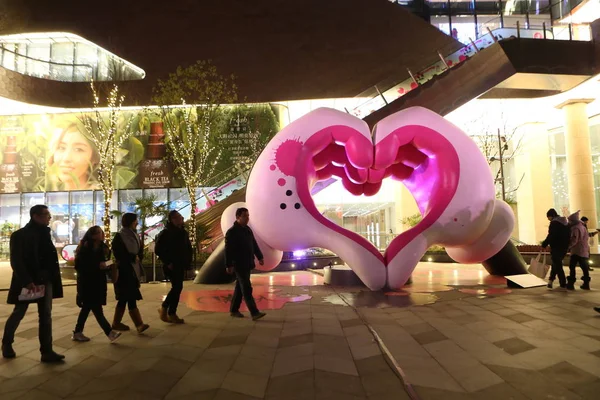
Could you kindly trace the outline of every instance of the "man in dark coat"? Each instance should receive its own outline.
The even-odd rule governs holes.
[[[182,324],[185,321],[177,316],[177,310],[181,293],[183,289],[183,283],[186,271],[192,262],[193,250],[188,233],[185,229],[183,216],[178,212],[174,210],[169,213],[167,227],[158,235],[156,243],[155,251],[163,263],[163,270],[166,276],[171,282],[172,287],[158,311],[161,320],[170,323]]]
[[[53,351],[52,338],[52,324],[51,315],[53,298],[63,298],[63,292],[57,253],[52,241],[49,226],[51,215],[46,205],[35,205],[30,210],[30,221],[25,227],[13,233],[10,238],[10,260],[13,273],[7,303],[15,305],[14,310],[7,320],[5,326],[2,341],[2,354],[4,358],[12,358],[17,357],[12,347],[15,333],[29,306],[29,302],[19,301],[19,296],[24,288],[37,292],[41,290],[40,286],[44,285],[44,296],[37,300],[39,319],[39,337],[42,362],[58,362],[63,360],[64,356]]]
[[[225,248],[227,273],[236,275],[236,284],[231,304],[230,311],[232,317],[244,317],[239,310],[241,303],[243,297],[250,312],[253,320],[257,320],[267,315],[259,311],[252,295],[252,287],[250,279],[251,270],[255,267],[254,256],[259,260],[260,265],[264,265],[263,255],[254,237],[252,230],[248,227],[249,217],[248,209],[244,208],[239,208],[236,212],[236,220],[233,225],[227,232],[225,236]]]
[[[553,282],[556,276],[558,275],[560,288],[566,290],[566,279],[563,267],[563,260],[568,251],[570,240],[570,229],[567,218],[559,216],[555,209],[550,209],[547,213],[547,217],[550,222],[548,234],[546,238],[542,243],[542,247],[545,248],[550,244],[551,252],[552,265],[548,288],[552,288]]]

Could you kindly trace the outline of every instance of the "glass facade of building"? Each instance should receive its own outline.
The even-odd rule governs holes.
[[[91,191],[82,191],[33,193],[0,194],[0,228],[5,234],[0,237],[8,236],[13,231],[23,226],[30,220],[29,209],[35,204],[47,204],[52,215],[51,228],[53,240],[57,246],[62,246],[72,243],[77,243],[90,227],[96,225],[102,226],[102,219],[104,212],[104,196],[102,191]],[[135,212],[134,201],[138,198],[156,195],[157,205],[168,203],[171,209],[178,209],[186,219],[190,214],[188,195],[186,189],[176,188],[170,189],[142,189],[122,190],[114,191],[111,210],[123,212]],[[236,186],[217,194],[218,190],[212,187],[197,189],[198,208],[201,210],[207,207],[207,202],[204,196],[205,192],[211,200],[219,195],[228,196],[232,191],[244,186],[245,182],[240,181]],[[111,231],[116,232],[119,227],[118,218],[113,218],[111,224]],[[145,222],[150,227],[161,221],[161,217],[156,217]],[[3,252],[1,240],[0,241],[0,253]]]
[[[0,66],[25,75],[52,80],[72,82],[105,81],[139,80],[145,78],[145,72],[140,68],[96,45],[76,35],[56,32],[54,33],[35,33],[0,36]]]
[[[551,26],[551,5],[550,0],[500,0],[496,1],[474,0],[423,0],[403,1],[395,1],[425,19],[445,33],[454,37],[463,43],[467,44],[488,33],[488,29],[492,30],[500,28],[515,28],[518,23],[521,28],[532,28],[541,29],[544,22],[549,30]]]
[[[568,190],[567,161],[565,137],[563,128],[559,128],[549,132],[549,144],[551,160],[552,180],[552,186],[554,197],[554,207],[560,212],[567,213],[570,209]],[[597,215],[598,220],[600,220],[600,116],[590,118],[590,136],[594,181]]]

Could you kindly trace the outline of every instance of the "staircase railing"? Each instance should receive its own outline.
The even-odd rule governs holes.
[[[345,110],[349,113],[361,119],[383,107],[434,78],[474,56],[480,51],[492,45],[497,41],[513,37],[518,38],[555,39],[560,40],[553,32],[546,29],[544,23],[540,29],[534,28],[523,28],[517,23],[517,28],[502,28],[487,32],[476,40],[445,57],[438,51],[439,61],[416,73],[407,68],[408,73],[410,77],[400,82],[389,79],[373,86],[354,98],[360,103],[351,110]],[[567,40],[574,40],[571,34]],[[566,28],[571,32],[571,27]]]

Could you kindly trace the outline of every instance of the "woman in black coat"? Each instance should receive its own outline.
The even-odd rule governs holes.
[[[130,316],[136,327],[138,333],[142,333],[149,328],[149,325],[143,323],[141,315],[137,306],[137,301],[143,299],[140,290],[140,277],[142,273],[142,268],[140,260],[143,251],[137,231],[138,220],[136,214],[132,213],[124,213],[121,220],[122,228],[115,236],[112,242],[112,248],[117,264],[117,273],[113,280],[117,304],[112,329],[120,331],[129,330],[129,327],[121,322],[124,315],[126,306],[129,310]]]
[[[77,272],[77,293],[76,302],[81,309],[72,338],[74,341],[85,342],[91,340],[82,333],[88,316],[91,311],[110,341],[114,342],[121,334],[111,329],[111,325],[106,319],[103,312],[103,306],[106,305],[107,289],[106,271],[110,269],[110,251],[104,242],[104,231],[98,226],[93,226],[87,231],[76,250],[75,263],[75,268]]]

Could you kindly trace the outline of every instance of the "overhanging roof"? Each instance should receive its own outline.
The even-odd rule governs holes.
[[[128,82],[127,88],[130,104],[148,104],[155,81],[175,70],[177,66],[190,64],[199,59],[212,59],[223,74],[236,74],[241,100],[249,102],[353,97],[390,76],[408,77],[407,69],[419,70],[438,60],[437,50],[444,54],[457,50],[461,44],[402,8],[385,0],[268,0],[254,1],[232,0],[181,0],[174,2],[125,1],[107,0],[90,5],[79,0],[56,0],[51,2],[30,0],[6,0],[3,6],[6,17],[0,23],[0,34],[59,31],[73,32],[132,62],[147,71],[143,82]],[[42,98],[36,103],[66,107],[75,107],[87,103],[87,87],[71,83],[46,89],[54,91],[55,96]],[[35,94],[28,89],[27,101],[35,103]],[[0,94],[12,98],[9,91],[0,87]]]

